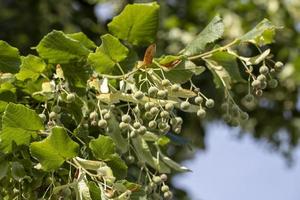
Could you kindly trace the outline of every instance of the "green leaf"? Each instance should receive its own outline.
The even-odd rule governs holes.
[[[150,149],[147,143],[142,137],[138,136],[138,137],[132,139],[132,142],[135,149],[137,153],[137,155],[140,161],[144,162],[151,166],[153,168],[157,170],[161,173],[169,173],[170,171],[170,169],[163,163],[157,161],[156,158],[153,157]]]
[[[111,137],[107,136],[99,135],[100,136],[96,139],[91,140],[89,144],[89,148],[92,150],[94,157],[100,160],[109,160],[110,156],[114,155],[116,150],[115,145]]]
[[[126,58],[129,51],[118,39],[113,36],[109,34],[105,35],[101,37],[102,42],[101,46],[97,49],[95,53],[91,53],[88,58],[88,61],[95,70],[99,73],[109,73],[113,71],[116,64],[125,59]]]
[[[98,186],[97,185],[95,182],[90,181],[88,184],[89,189],[91,198],[94,200],[101,200],[101,188]]]
[[[211,58],[220,65],[223,66],[230,76],[232,81],[232,83],[241,82],[245,82],[245,81],[241,76],[240,71],[238,65],[236,61],[236,57],[227,52],[217,52],[216,54],[215,52]]]
[[[12,177],[17,181],[21,182],[22,180],[26,175],[26,173],[23,165],[18,162],[12,162],[11,165],[11,169]]]
[[[197,75],[198,75],[205,71],[205,68],[201,66],[196,66],[193,62],[186,60],[187,61],[183,61],[170,70],[165,72],[165,77],[170,80],[177,83],[184,83],[188,81],[194,74]]]
[[[81,44],[87,48],[92,50],[96,48],[97,47],[95,43],[87,37],[84,33],[80,32],[76,33],[68,34],[66,34],[67,36],[76,40],[80,42]]]
[[[90,50],[85,47],[81,42],[74,39],[70,37],[63,33],[63,32],[55,30],[45,36],[40,42],[37,47],[37,50],[39,54],[43,59],[47,59],[49,63],[62,64],[67,63],[81,59],[87,57],[90,52]]]
[[[223,34],[224,30],[224,25],[221,18],[217,14],[212,20],[205,28],[196,38],[196,39],[189,44],[187,46],[184,50],[184,55],[190,56],[198,54],[204,51],[207,44],[211,43],[221,38]]]
[[[2,178],[7,177],[7,173],[9,168],[9,162],[6,160],[2,158],[0,158],[0,164],[1,162],[0,167],[0,182]]]
[[[118,154],[114,154],[109,157],[109,161],[106,162],[108,166],[112,169],[113,173],[114,176],[118,179],[124,179],[127,175],[127,168],[128,168],[126,164],[121,158]]]
[[[6,109],[2,118],[2,130],[0,136],[1,143],[0,144],[0,148],[6,153],[10,153],[12,150],[12,143],[13,141],[18,145],[24,144],[27,145],[29,144],[31,137],[36,137],[38,131],[45,129],[41,120],[34,110],[32,110],[24,106],[25,105],[9,103]]]
[[[21,57],[22,63],[20,67],[20,70],[18,74],[16,74],[16,78],[19,80],[23,81],[27,79],[37,80],[46,67],[46,65],[42,59],[33,55],[29,55],[25,57]]]
[[[78,175],[80,176],[78,184],[76,190],[77,188],[78,195],[76,195],[76,199],[81,200],[92,200],[89,189],[88,185],[88,181],[85,174],[81,173],[83,174]]]
[[[20,62],[20,57],[18,49],[9,45],[9,44],[1,40],[0,41],[0,72],[18,73]]]
[[[264,19],[251,30],[244,35],[239,38],[240,41],[243,42],[250,42],[256,44],[260,46],[272,43],[275,33],[275,31],[277,27],[272,24],[269,20],[265,19]]]
[[[213,75],[214,79],[214,82],[216,86],[216,88],[220,88],[223,87],[229,89],[231,89],[231,85],[232,81],[230,76],[228,72],[224,67],[220,65],[216,62],[213,60],[206,60],[207,66],[209,70],[210,70]]]
[[[49,171],[54,170],[58,168],[67,160],[72,158],[76,156],[78,152],[79,146],[77,143],[70,139],[64,128],[60,127],[55,127],[53,128],[52,129],[51,134],[45,139],[41,141],[31,143],[30,148],[30,149],[32,156],[36,158],[41,164],[43,169],[47,171]]]
[[[134,45],[147,45],[153,43],[155,40],[158,27],[159,13],[159,5],[155,2],[150,3],[132,4],[125,5],[127,6],[124,9],[118,16],[114,17],[112,21],[108,24],[108,28],[111,33],[120,39],[125,40]]]
[[[128,144],[127,139],[122,136],[122,133],[119,127],[119,124],[115,117],[116,116],[112,116],[110,120],[108,121],[108,125],[110,132],[109,130],[108,134],[112,139],[116,145],[117,149],[122,153],[126,153],[128,150]]]

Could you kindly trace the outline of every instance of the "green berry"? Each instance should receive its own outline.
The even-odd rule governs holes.
[[[163,185],[161,188],[161,191],[164,192],[168,192],[169,191],[169,187],[167,185]]]
[[[272,88],[276,88],[278,85],[278,81],[275,79],[271,79],[268,83],[269,87]]]
[[[108,113],[104,114],[103,117],[105,120],[109,120],[111,117],[111,115],[109,111]]]
[[[276,70],[277,69],[281,69],[283,67],[283,63],[281,62],[276,62],[275,65]]]
[[[103,119],[102,119],[98,121],[98,126],[101,128],[106,128],[107,126],[107,121]]]
[[[72,102],[76,100],[75,99],[76,97],[74,93],[69,93],[66,98],[68,102]]]
[[[158,89],[156,87],[152,86],[148,89],[148,95],[153,97],[156,96],[156,95],[158,91]]]
[[[154,129],[157,127],[157,123],[154,119],[152,122],[151,120],[148,124],[149,128]]]
[[[257,78],[257,80],[261,81],[265,81],[266,80],[266,76],[262,74],[260,74]]]
[[[39,117],[44,121],[46,121],[46,115],[43,113],[41,113],[40,115],[39,113]]]
[[[262,74],[264,74],[264,75],[269,73],[269,68],[266,66],[264,65],[259,68],[259,72]]]
[[[166,97],[168,93],[167,90],[160,90],[157,92],[157,96],[160,98],[165,98]]]
[[[197,116],[202,119],[205,118],[206,114],[206,111],[203,109],[199,109],[197,112]]]
[[[160,176],[154,176],[152,179],[154,183],[158,184],[159,183],[162,181]]]
[[[98,117],[98,113],[95,111],[94,111],[90,113],[90,119],[96,119]]]
[[[161,118],[167,118],[171,115],[168,114],[170,113],[166,111],[162,111],[160,114]]]
[[[140,128],[141,126],[140,122],[134,122],[133,127],[136,129]]]
[[[58,117],[57,113],[52,111],[52,112],[49,113],[49,118],[52,119],[56,119]]]
[[[252,87],[256,88],[260,88],[261,86],[261,81],[257,80],[254,80],[251,84]]]
[[[163,79],[161,82],[161,84],[165,87],[169,86],[171,84],[169,80],[167,79]]]
[[[176,92],[179,91],[180,87],[180,85],[179,84],[175,84],[171,86],[171,90],[172,92]]]
[[[153,107],[150,109],[150,113],[153,115],[154,115],[158,114],[159,110],[157,107]]]
[[[186,101],[182,102],[181,101],[180,107],[182,110],[186,110],[190,107],[190,103]]]
[[[141,126],[137,131],[139,135],[140,133],[142,135],[146,133],[147,129],[145,126]]]
[[[92,126],[97,126],[97,121],[96,120],[92,120],[91,123]]]
[[[129,124],[124,122],[120,122],[119,127],[121,130],[127,130],[129,128]]]
[[[145,117],[149,120],[153,119],[154,115],[153,114],[149,112],[145,112]]]
[[[130,115],[126,114],[124,115],[123,115],[121,120],[123,121],[121,122],[130,123],[131,122],[131,118]]]
[[[137,91],[134,93],[134,97],[138,100],[142,99],[144,97],[144,93],[141,91]]]
[[[164,192],[163,195],[165,199],[172,199],[173,196],[171,192],[169,190],[168,192]]]
[[[201,96],[197,96],[195,99],[195,103],[199,105],[203,102],[203,98]]]
[[[205,102],[205,106],[208,108],[213,108],[214,106],[214,100],[213,99],[209,99]]]
[[[166,174],[161,174],[160,176],[162,181],[164,182],[167,181],[168,178]]]
[[[165,105],[165,109],[168,111],[172,111],[174,108],[174,104],[172,103],[168,103]]]

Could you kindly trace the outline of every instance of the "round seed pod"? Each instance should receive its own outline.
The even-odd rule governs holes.
[[[49,113],[49,118],[52,119],[56,119],[58,117],[57,113],[52,111],[52,112]]]
[[[209,99],[205,102],[205,106],[208,108],[213,108],[215,103],[214,104],[214,100],[213,99]]]
[[[229,104],[226,102],[225,102],[221,104],[221,110],[223,111],[227,111],[229,108]]]
[[[181,132],[181,126],[179,126],[175,128],[174,131],[177,135],[178,134]]]
[[[72,102],[76,100],[75,99],[76,97],[74,93],[69,93],[66,98],[68,102]]]
[[[158,91],[158,89],[156,87],[152,86],[148,89],[148,95],[152,97],[156,96],[156,95]]]
[[[251,84],[252,87],[256,88],[260,88],[261,86],[261,81],[257,80],[254,80]]]
[[[269,73],[269,68],[266,66],[264,65],[259,68],[259,72],[262,74],[264,74],[264,75]]]
[[[159,90],[157,93],[157,97],[160,98],[165,98],[166,97],[168,93],[167,90]]]
[[[281,69],[282,68],[284,64],[283,63],[278,61],[278,62],[275,63],[275,68],[277,69]]]
[[[261,81],[265,81],[266,80],[266,76],[264,74],[260,74],[259,76],[258,74],[257,80]]]
[[[170,113],[166,111],[162,111],[160,114],[161,118],[167,118],[171,115],[168,114]]]
[[[160,181],[162,181],[160,176],[153,176],[152,181],[157,184],[160,183],[162,182]]]
[[[126,157],[126,161],[130,164],[134,163],[135,159],[135,157],[131,155],[130,155]]]
[[[98,126],[101,128],[106,128],[107,126],[107,121],[103,119],[102,119],[98,121]]]
[[[141,126],[137,131],[139,135],[140,133],[142,135],[146,133],[147,129],[145,126]]]
[[[256,92],[255,92],[257,96],[262,96],[263,92],[262,90],[256,90]]]
[[[39,116],[43,121],[44,122],[45,122],[47,117],[46,116],[44,113],[40,113],[42,114],[39,114]]]
[[[136,91],[134,94],[134,98],[136,98],[138,100],[142,99],[144,97],[144,93],[141,91]]]
[[[265,81],[261,81],[261,89],[265,89],[267,86],[267,82]]]
[[[240,115],[241,120],[248,120],[249,118],[249,116],[247,112],[241,112]]]
[[[226,123],[230,123],[232,118],[230,114],[225,114],[222,116],[224,120]]]
[[[145,117],[149,120],[153,119],[154,117],[154,115],[153,114],[149,112],[145,112]]]
[[[157,128],[157,122],[154,120],[150,121],[148,124],[149,128],[153,129]]]
[[[121,122],[130,123],[131,122],[131,118],[130,115],[126,114],[124,115],[123,115],[121,119],[123,121]]]
[[[141,127],[141,123],[139,122],[134,122],[133,126],[136,130],[137,129]]]
[[[254,101],[254,96],[252,94],[248,94],[244,97],[246,102],[250,102]]]
[[[96,120],[92,120],[91,123],[92,126],[97,126],[97,124],[98,124]]]
[[[128,130],[129,126],[129,124],[124,122],[120,122],[119,124],[119,128],[122,130]]]
[[[206,111],[203,109],[199,109],[197,112],[197,116],[202,119],[205,118],[206,114]]]
[[[201,96],[197,96],[195,99],[195,103],[199,105],[203,102],[203,98]]]
[[[169,187],[167,185],[163,185],[161,188],[161,191],[164,192],[168,192],[169,191]]]
[[[179,91],[180,87],[180,85],[179,84],[175,84],[171,86],[171,90],[172,92],[176,92]]]
[[[168,111],[172,111],[174,108],[174,104],[172,103],[168,103],[165,105],[165,109]]]
[[[153,107],[150,109],[150,113],[153,115],[157,115],[159,111],[160,110],[156,107]]]
[[[89,119],[96,119],[98,117],[98,113],[96,111],[92,111],[94,112],[91,112],[89,117],[91,118]]]
[[[107,120],[111,119],[111,115],[109,111],[108,113],[104,114],[103,117],[106,121]]]
[[[61,111],[61,107],[57,105],[56,105],[52,107],[52,111],[56,113],[59,113]]]
[[[130,133],[130,137],[133,138],[135,138],[137,135],[137,131],[136,130],[132,130]]]
[[[168,177],[166,174],[161,174],[160,177],[163,182],[167,181]]]
[[[239,126],[240,124],[238,119],[236,118],[232,118],[231,121],[231,125],[235,127]]]
[[[164,192],[163,194],[164,198],[168,200],[171,199],[172,199],[173,195],[169,190],[168,192]]]
[[[167,79],[163,79],[161,82],[162,86],[167,87],[171,84],[169,80]]]
[[[182,102],[181,101],[180,107],[182,110],[186,110],[190,107],[190,103],[186,101]]]

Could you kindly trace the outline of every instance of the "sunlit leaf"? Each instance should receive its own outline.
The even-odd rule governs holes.
[[[36,56],[32,55],[29,55],[25,57],[22,57],[22,64],[21,64],[19,73],[16,74],[16,78],[19,80],[23,81],[27,79],[37,80],[41,73],[42,73],[46,66],[45,62],[40,58]]]
[[[111,33],[120,39],[125,40],[135,45],[147,45],[153,43],[155,40],[158,27],[159,12],[159,5],[155,2],[151,3],[137,4],[128,4],[124,9],[118,16],[114,17],[112,21],[108,24],[108,28]]]
[[[51,134],[45,139],[41,141],[31,143],[30,148],[30,149],[32,156],[36,158],[41,164],[43,169],[47,171],[54,170],[60,167],[65,161],[74,157],[78,154],[79,145],[70,138],[64,128],[60,127],[55,127],[53,128],[52,129]]]

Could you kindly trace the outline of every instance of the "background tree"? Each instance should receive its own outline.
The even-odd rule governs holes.
[[[286,158],[290,159],[292,151],[298,144],[299,136],[299,109],[297,105],[299,80],[298,76],[300,64],[299,56],[299,2],[284,2],[275,0],[267,2],[263,1],[252,1],[242,2],[238,1],[206,0],[202,1],[192,0],[159,1],[161,6],[160,21],[160,30],[157,41],[158,50],[167,50],[156,53],[158,57],[164,53],[176,53],[196,37],[197,33],[201,31],[216,14],[220,13],[224,19],[226,33],[220,44],[224,44],[249,30],[263,18],[267,18],[277,25],[285,27],[279,33],[275,43],[270,46],[274,55],[273,60],[280,60],[287,64],[279,75],[280,83],[278,89],[264,92],[263,96],[255,103],[245,105],[244,109],[249,110],[250,120],[242,126],[244,130],[240,134],[249,133],[258,139],[267,140],[272,148],[283,154]],[[1,29],[0,38],[19,48],[24,55],[33,51],[28,47],[36,46],[45,34],[54,29],[63,30],[68,33],[80,31],[84,32],[94,41],[100,42],[99,35],[106,32],[106,25],[112,17],[121,11],[127,5],[125,1],[82,1],[69,0],[62,3],[54,0],[40,1],[25,1],[1,0],[0,5],[0,25]],[[181,113],[184,118],[191,123],[184,132],[183,136],[193,141],[193,145],[198,148],[205,148],[204,139],[205,134],[202,127],[203,120]],[[194,80],[201,88],[203,93],[215,99],[221,99],[222,93],[214,88],[210,73],[204,72],[200,79]],[[221,104],[217,104],[206,120],[219,120],[222,115],[220,111]],[[239,49],[245,56],[251,56],[259,53],[255,46],[244,46]],[[184,151],[177,152],[177,160],[186,159],[193,154],[186,146]],[[113,15],[101,16],[98,12],[100,7],[112,10]],[[233,89],[237,94],[248,89],[238,84]],[[140,55],[141,58],[145,49],[141,48]],[[242,99],[245,94],[241,93],[238,99]],[[172,148],[183,148],[176,145]],[[270,121],[269,116],[274,116]],[[133,3],[133,1],[128,1],[127,3]],[[283,138],[282,134],[288,136]],[[199,65],[204,64],[199,61]]]

